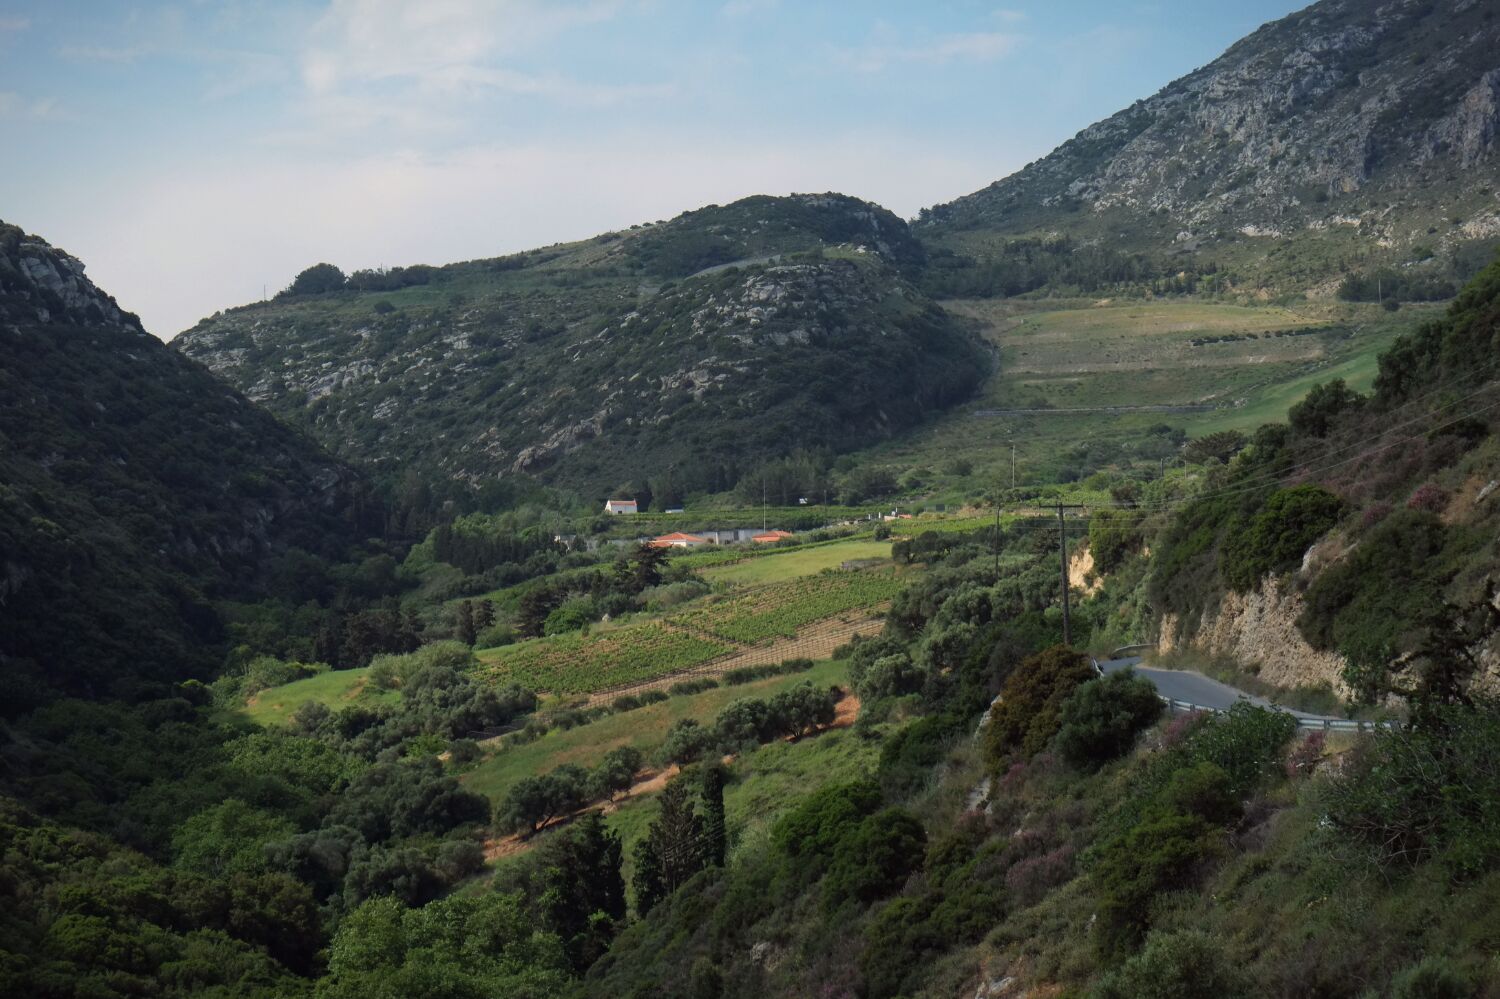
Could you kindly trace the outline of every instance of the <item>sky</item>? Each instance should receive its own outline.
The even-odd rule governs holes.
[[[1046,154],[1073,134],[1213,59],[1237,38],[1304,5],[1294,0],[1004,0],[1000,3],[875,0],[264,0],[0,0],[0,216],[83,259],[90,277],[165,340],[221,309],[272,295],[312,262],[329,261],[349,270],[487,257],[580,238],[748,195],[835,190],[873,200],[904,216],[974,191]]]

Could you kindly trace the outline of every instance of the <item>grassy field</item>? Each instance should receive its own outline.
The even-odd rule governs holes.
[[[462,778],[466,786],[498,803],[519,778],[545,772],[567,762],[588,768],[597,764],[609,750],[629,744],[649,754],[661,745],[670,726],[681,718],[693,718],[708,724],[728,702],[743,697],[766,698],[779,691],[808,680],[822,687],[846,682],[847,672],[843,662],[821,662],[808,672],[772,678],[741,685],[720,687],[692,695],[680,696],[628,712],[611,715],[590,724],[567,730],[553,730],[537,741],[507,748],[488,758]]]
[[[787,581],[838,567],[845,561],[890,558],[892,543],[869,540],[850,540],[757,557],[726,565],[704,569],[701,574],[710,582],[734,584],[756,584]]]
[[[369,668],[332,671],[263,691],[251,698],[244,711],[253,721],[266,726],[284,725],[301,705],[313,701],[325,704],[334,711],[356,704],[371,706],[384,703],[394,703],[400,696],[398,691],[368,689],[366,685]]]
[[[1442,306],[1408,306],[1395,313],[1348,303],[1300,303],[1289,309],[1181,301],[1064,304],[960,300],[944,305],[967,318],[995,348],[999,367],[970,408],[945,415],[923,430],[865,452],[865,460],[901,472],[917,470],[933,502],[960,503],[977,499],[996,486],[1010,485],[1013,445],[1018,485],[1043,485],[1109,467],[1145,473],[1175,449],[1165,434],[1182,431],[1191,437],[1223,429],[1249,430],[1278,419],[1315,383],[1341,376],[1359,389],[1373,382],[1375,358],[1397,336],[1435,313]],[[1215,407],[1203,412],[1047,412],[1053,410],[1145,405]],[[977,417],[975,409],[1037,410]]]

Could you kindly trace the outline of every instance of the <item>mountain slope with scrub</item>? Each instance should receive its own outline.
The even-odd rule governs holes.
[[[883,209],[839,194],[752,198],[580,243],[445,267],[349,275],[313,268],[273,301],[220,313],[180,336],[173,345],[343,456],[380,471],[410,470],[474,483],[519,475],[596,493],[637,477],[674,477],[688,490],[724,491],[759,462],[803,448],[847,450],[895,435],[971,394],[986,367],[987,354],[959,324],[920,293],[911,282],[925,255],[903,222]]]

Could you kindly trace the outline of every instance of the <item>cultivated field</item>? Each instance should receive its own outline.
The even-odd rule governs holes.
[[[1175,301],[1110,303],[1035,303],[1000,300],[954,300],[943,305],[968,319],[995,350],[998,369],[973,404],[940,419],[924,430],[866,452],[867,460],[900,469],[927,465],[934,499],[964,501],[1011,482],[1011,447],[1015,446],[1017,483],[1057,482],[1102,466],[1156,466],[1164,449],[1147,442],[1165,430],[1184,431],[1189,437],[1227,428],[1251,431],[1263,423],[1281,419],[1313,384],[1341,376],[1356,389],[1368,390],[1375,375],[1374,357],[1398,335],[1435,313],[1436,306],[1405,306],[1397,314],[1350,303],[1301,303],[1290,308]],[[944,470],[960,459],[973,467],[965,476]],[[1108,411],[1113,407],[1167,407],[1166,411]]]
[[[850,540],[792,550],[782,553],[766,554],[725,565],[702,570],[703,577],[711,582],[741,585],[751,585],[784,581],[818,573],[828,569],[837,569],[844,561],[890,558],[891,543],[869,540]]]
[[[495,684],[515,682],[530,689],[561,694],[586,693],[680,671],[733,651],[731,644],[654,622],[587,634],[576,633],[537,639],[475,653],[480,662],[475,674]]]

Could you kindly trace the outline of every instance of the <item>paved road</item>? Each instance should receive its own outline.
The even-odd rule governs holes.
[[[1131,657],[1097,662],[1099,669],[1107,674],[1133,668],[1137,674],[1151,680],[1162,696],[1218,710],[1228,709],[1238,700],[1246,700],[1263,707],[1273,707],[1287,712],[1298,718],[1318,721],[1343,719],[1295,710],[1274,704],[1264,698],[1252,695],[1198,673],[1138,666],[1141,657]]]

